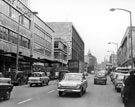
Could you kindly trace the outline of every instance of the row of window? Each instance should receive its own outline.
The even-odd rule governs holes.
[[[21,14],[21,13],[11,6],[2,0],[0,0],[0,10],[2,10],[2,13],[10,17],[18,23],[18,22],[21,24],[25,27],[29,29],[30,29],[30,26],[31,22],[29,18],[28,20],[28,18],[24,16],[20,17]],[[20,19],[20,22],[19,21],[19,17]]]
[[[60,42],[56,41],[54,43],[54,48],[59,48],[65,51],[67,51],[67,46],[66,46]]]
[[[45,55],[50,56],[51,56],[51,51],[46,49],[46,48],[36,43],[34,43],[34,51],[36,51]]]
[[[0,26],[0,39],[2,39],[12,43],[17,44],[18,37],[17,33],[14,32],[4,27]],[[19,45],[24,47],[30,49],[30,39],[26,38],[21,35],[19,35]]]
[[[49,42],[51,43],[52,42],[52,38],[48,35],[46,35],[48,34],[42,31],[38,28],[35,26],[35,31],[36,35],[37,35],[43,38]]]

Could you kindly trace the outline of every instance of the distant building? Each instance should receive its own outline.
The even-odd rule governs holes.
[[[48,25],[53,29],[54,29],[55,33],[55,37],[57,37],[61,38],[65,41],[67,42],[69,48],[68,51],[68,60],[78,60],[84,62],[84,42],[75,28],[72,23],[73,22],[47,22]]]
[[[54,60],[61,63],[66,64],[67,64],[68,60],[67,57],[68,59],[68,52],[67,54],[68,49],[68,45],[67,44],[63,39],[59,38],[56,37],[54,40]]]

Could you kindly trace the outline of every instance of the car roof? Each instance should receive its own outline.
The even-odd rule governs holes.
[[[45,72],[33,72],[33,75],[35,73],[42,74]]]
[[[65,73],[68,74],[79,75],[84,75],[81,73]]]
[[[58,72],[71,72],[68,70],[61,70]]]

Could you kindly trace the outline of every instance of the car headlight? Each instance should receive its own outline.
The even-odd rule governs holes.
[[[77,84],[76,87],[78,90],[80,88],[80,84]]]

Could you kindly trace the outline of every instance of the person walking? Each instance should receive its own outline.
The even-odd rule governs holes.
[[[130,73],[129,77],[126,79],[124,83],[125,83],[125,89],[124,87],[125,92],[124,95],[125,93],[124,97],[125,95],[124,107],[135,107],[135,70],[132,70]]]

